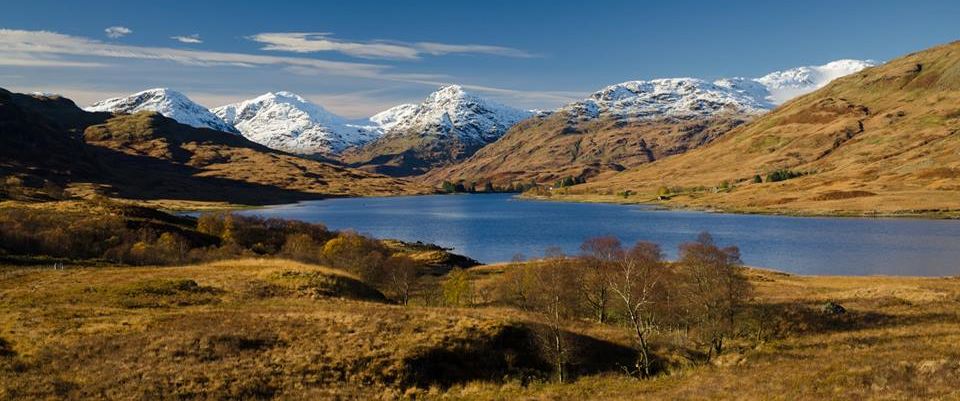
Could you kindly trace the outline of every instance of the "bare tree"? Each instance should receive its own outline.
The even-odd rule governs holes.
[[[408,305],[413,288],[418,278],[416,261],[405,255],[395,255],[388,258],[384,263],[384,271],[383,275],[385,283],[384,283],[403,305]]]
[[[505,268],[497,287],[498,298],[503,302],[507,304],[512,305],[524,311],[529,311],[531,306],[530,295],[533,286],[534,274],[534,269],[531,264],[527,264],[523,262],[524,259],[522,254],[516,254],[512,259],[511,263]]]
[[[652,363],[647,338],[648,333],[654,329],[656,305],[664,300],[662,281],[665,277],[665,267],[662,261],[662,253],[658,245],[647,242],[639,242],[616,261],[613,268],[607,276],[609,289],[614,299],[618,301],[632,328],[636,337],[639,356],[636,366],[638,375],[648,378],[651,374]]]
[[[569,319],[575,315],[577,301],[575,292],[576,284],[576,275],[567,258],[556,247],[548,250],[543,264],[533,268],[533,286],[529,297],[531,310],[539,314],[545,323],[544,327],[534,332],[542,348],[552,362],[559,382],[564,382],[567,377],[566,367],[573,355],[573,346],[569,333],[565,330],[565,326]]]
[[[608,276],[613,264],[624,256],[624,252],[621,243],[615,236],[602,236],[588,239],[581,245],[582,259],[582,270],[579,280],[579,288],[584,300],[591,309],[598,322],[603,324],[607,319],[607,310],[609,298],[609,280]]]
[[[745,304],[751,289],[749,283],[742,273],[742,264],[738,247],[719,248],[708,233],[701,233],[695,242],[685,243],[680,246],[680,257],[678,262],[683,279],[682,285],[687,313],[687,317],[696,328],[701,339],[709,345],[708,355],[719,354],[723,351],[724,340],[733,334],[737,315]]]

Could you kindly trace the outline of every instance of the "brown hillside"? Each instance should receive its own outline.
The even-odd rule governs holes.
[[[429,127],[420,132],[410,132],[392,133],[359,148],[349,150],[340,156],[340,160],[352,167],[371,172],[401,177],[423,174],[433,168],[445,166],[464,160],[485,145],[485,143],[465,141],[441,131],[435,127]]]
[[[837,80],[820,90],[799,98],[697,150],[618,174],[607,179],[572,188],[567,196],[591,200],[625,199],[617,195],[629,190],[639,195],[627,195],[635,202],[654,198],[659,189],[671,188],[671,204],[749,211],[848,214],[874,214],[958,213],[960,206],[960,41],[909,55]],[[800,177],[768,183],[767,176],[778,170]],[[754,183],[756,174],[762,176],[765,182]]]
[[[561,112],[546,117],[529,119],[518,124],[499,140],[483,148],[463,163],[431,171],[424,176],[425,183],[436,184],[445,181],[461,181],[490,182],[499,187],[508,187],[515,183],[550,183],[566,177],[588,179],[636,167],[672,155],[688,151],[711,141],[743,122],[745,117],[729,116],[706,119],[701,118],[685,119],[668,118],[656,120],[623,121],[606,118],[579,123],[570,121],[566,113]]]

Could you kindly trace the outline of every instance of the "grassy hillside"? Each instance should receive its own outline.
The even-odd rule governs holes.
[[[68,187],[68,193],[88,197],[96,193],[113,197],[158,203],[171,207],[194,207],[197,203],[267,204],[331,196],[387,195],[406,193],[424,193],[430,190],[405,181],[297,157],[268,149],[235,135],[183,125],[154,113],[123,115],[84,112],[67,99],[29,96],[0,91],[0,196],[31,199],[44,196],[43,186]]]
[[[435,185],[445,181],[453,182],[462,181],[482,183],[491,182],[496,188],[510,188],[518,184],[550,184],[571,176],[578,181],[601,179],[619,171],[632,168],[696,148],[717,138],[743,122],[746,117],[732,116],[709,118],[620,121],[607,118],[582,122],[571,121],[564,111],[545,117],[532,118],[515,125],[504,137],[481,149],[467,160],[450,166],[432,170],[422,177],[424,182]]]
[[[249,259],[180,267],[63,270],[0,269],[0,337],[6,354],[0,355],[0,397],[7,399],[107,399],[367,399],[384,394],[393,399],[407,389],[441,387],[477,380],[501,380],[502,376],[542,370],[541,362],[531,349],[527,325],[517,313],[500,310],[463,310],[399,306],[385,303],[382,294],[352,276],[323,267],[280,260]],[[598,349],[626,349],[584,337]]]
[[[699,149],[570,189],[568,198],[591,200],[623,200],[623,194],[628,191],[627,201],[648,201],[662,194],[669,198],[667,204],[746,211],[822,214],[914,214],[957,215],[960,209],[960,74],[960,41],[912,54],[834,81],[825,88],[799,98]]]
[[[677,364],[666,374],[640,381],[617,370],[596,371],[587,366],[573,383],[559,384],[548,381],[529,336],[537,318],[519,311],[491,306],[473,309],[390,305],[379,292],[349,274],[319,266],[280,260],[248,259],[178,267],[72,269],[0,268],[0,397],[7,399],[382,399],[529,400],[584,399],[606,400],[653,399],[819,400],[824,399],[950,399],[960,385],[960,357],[954,345],[960,340],[960,318],[956,313],[960,291],[960,281],[951,278],[803,277],[755,269],[748,273],[758,302],[769,306],[771,317],[761,342],[740,341],[710,364]],[[580,360],[611,363],[620,355],[628,355],[629,338],[616,329],[582,324],[576,329],[587,349],[604,351]],[[471,279],[478,289],[503,274],[505,265],[473,269]],[[848,312],[833,317],[815,312],[826,301],[841,303]],[[656,338],[660,351],[680,338],[668,332]]]
[[[705,366],[683,368],[666,375],[646,380],[633,380],[610,374],[583,377],[569,385],[542,383],[526,387],[485,383],[473,383],[449,389],[443,399],[460,400],[499,400],[504,399],[549,400],[581,399],[604,400],[667,399],[686,400],[909,400],[954,399],[960,395],[960,356],[954,344],[960,340],[960,279],[948,278],[797,276],[766,270],[754,270],[749,273],[756,300],[770,307],[768,322],[781,321],[767,329],[788,334],[750,345],[741,344],[737,349]],[[795,307],[807,304],[819,309],[826,302],[836,302],[846,307],[847,313],[833,318],[818,313],[808,314]],[[502,273],[504,265],[480,268],[488,276]]]

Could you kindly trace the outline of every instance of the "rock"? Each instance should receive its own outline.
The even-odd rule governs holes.
[[[846,309],[838,303],[830,301],[821,306],[821,310],[824,314],[833,315],[840,315],[846,313]]]

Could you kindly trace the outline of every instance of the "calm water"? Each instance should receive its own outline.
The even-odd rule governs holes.
[[[547,247],[558,246],[570,253],[577,253],[580,243],[588,237],[609,234],[617,236],[626,244],[641,240],[659,243],[670,258],[675,258],[678,244],[695,238],[698,232],[709,231],[721,245],[739,245],[745,264],[804,274],[864,275],[869,274],[911,275],[960,275],[960,221],[902,219],[806,218],[655,210],[640,206],[530,201],[515,199],[509,194],[473,195],[334,199],[248,210],[241,213],[321,222],[334,229],[352,229],[375,237],[435,243],[487,263],[510,260],[515,253],[539,257]]]

